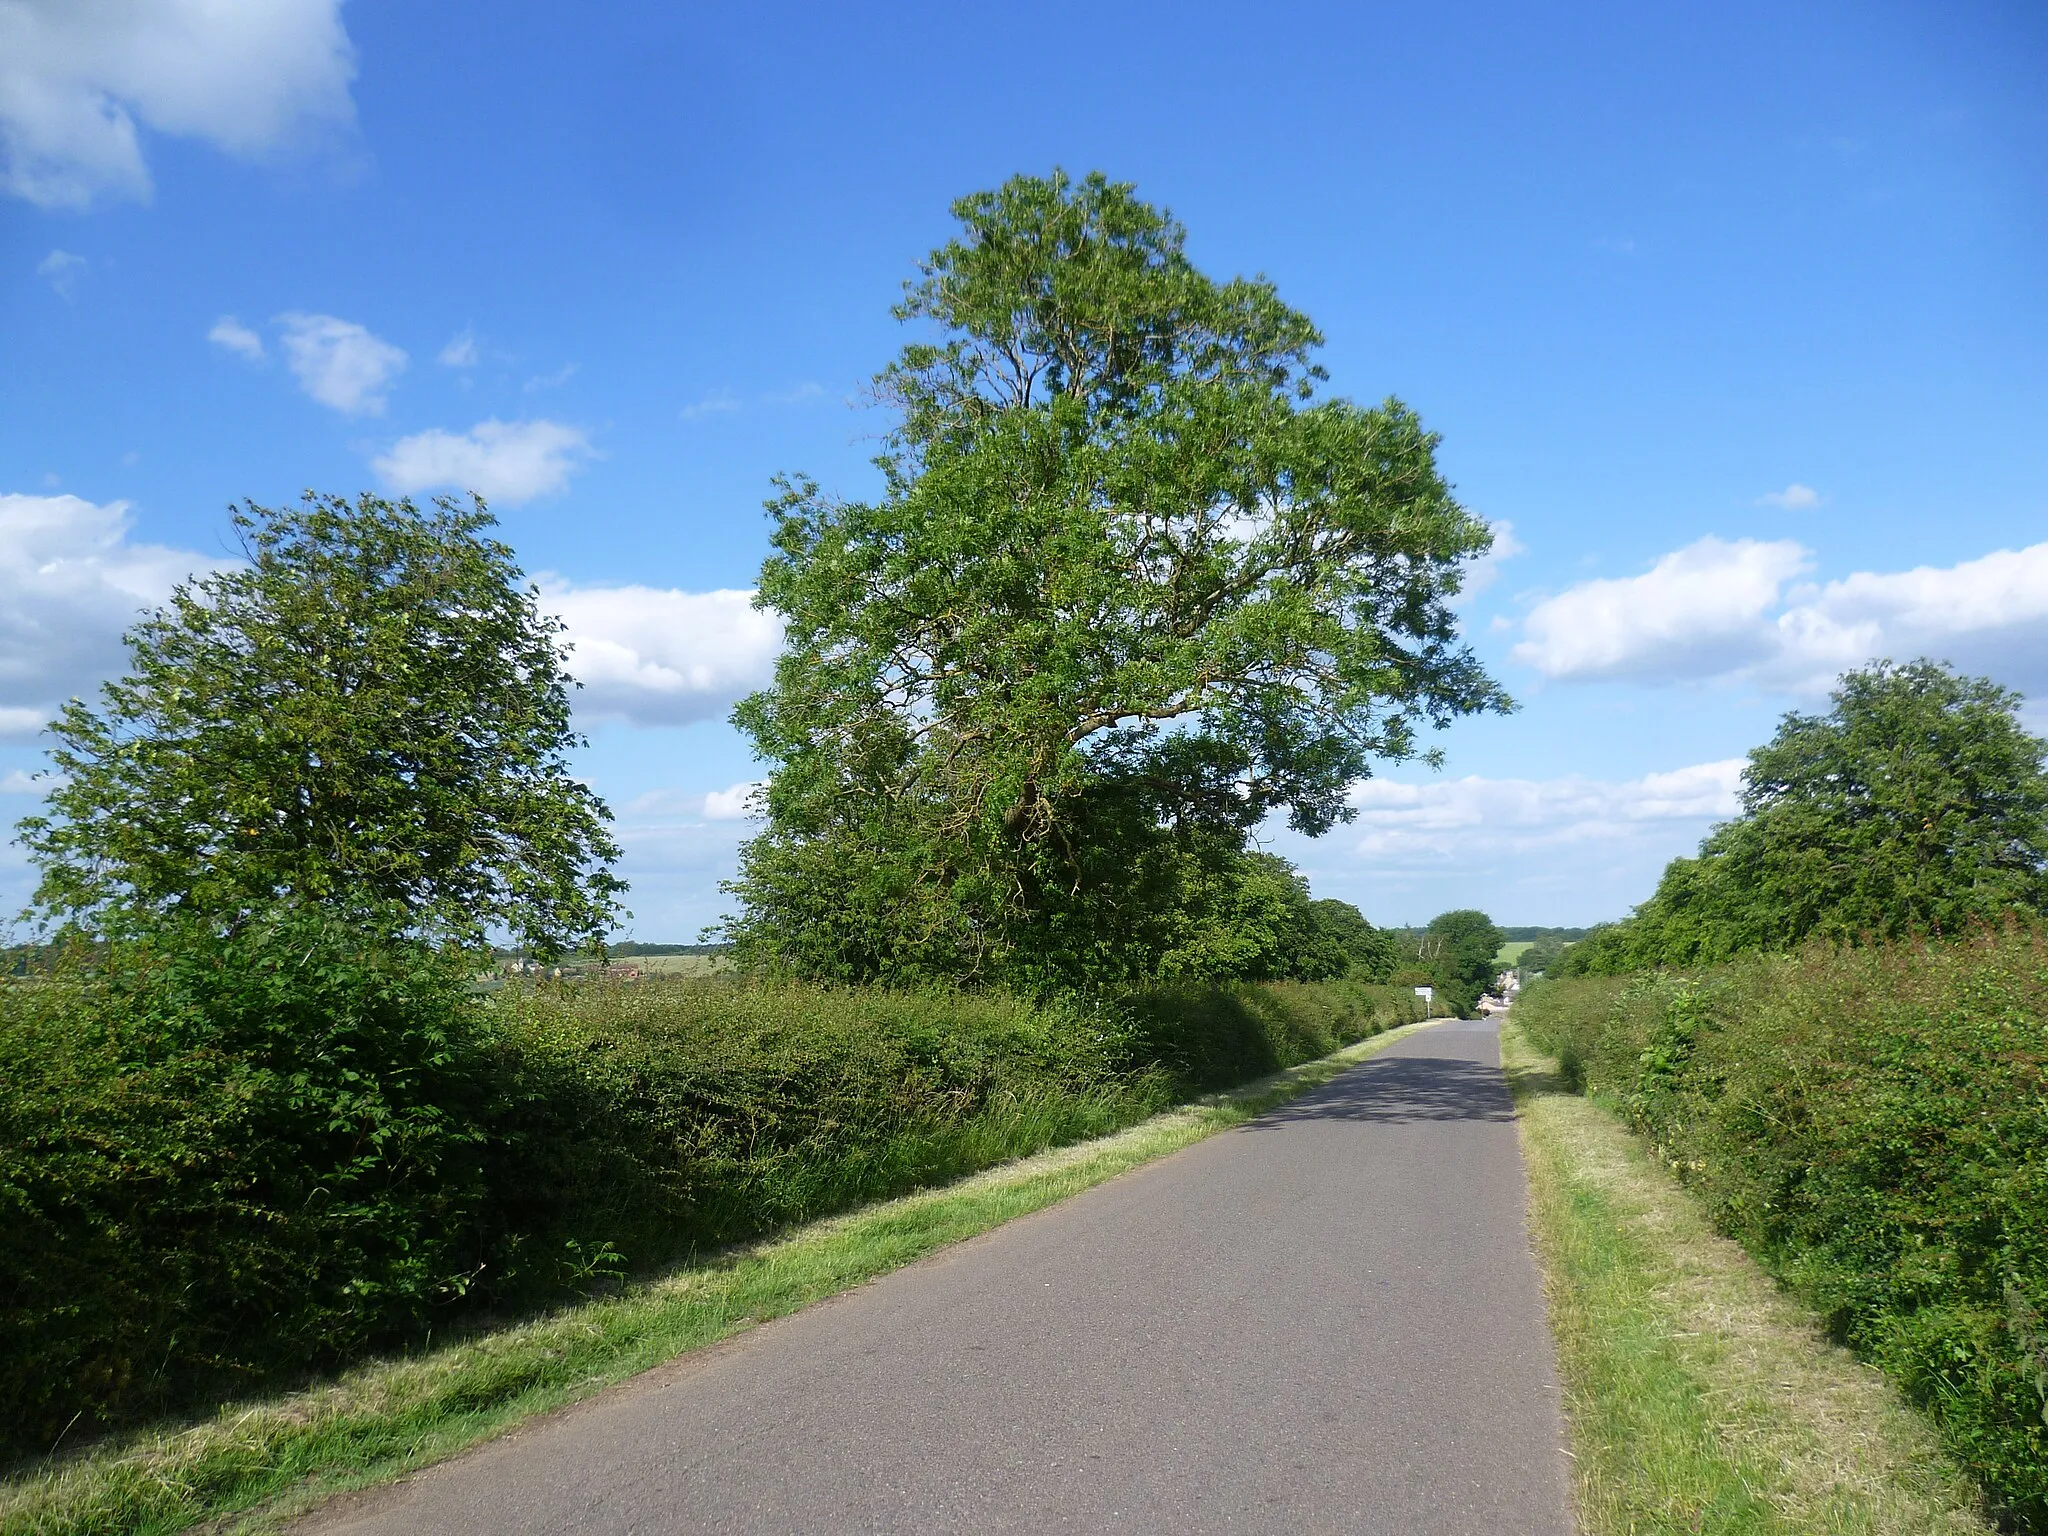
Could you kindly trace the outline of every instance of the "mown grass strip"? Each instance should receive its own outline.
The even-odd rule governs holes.
[[[593,1302],[424,1354],[364,1366],[323,1388],[229,1409],[200,1424],[123,1437],[56,1467],[0,1487],[0,1532],[8,1536],[173,1532],[209,1520],[226,1529],[271,1529],[332,1493],[387,1481],[460,1451],[529,1417],[583,1399],[637,1372],[864,1282],[1238,1124],[1324,1082],[1422,1025],[1386,1032],[1321,1059],[1152,1118],[1119,1134],[1022,1159],[954,1183],[815,1224]]]
[[[1941,1453],[1932,1430],[1876,1372],[1825,1340],[1810,1315],[1771,1281],[1738,1246],[1713,1233],[1704,1213],[1620,1122],[1594,1102],[1567,1091],[1553,1059],[1540,1055],[1511,1023],[1502,1032],[1502,1060],[1516,1099],[1529,1172],[1534,1230],[1545,1275],[1572,1439],[1581,1527],[1588,1536],[1777,1532],[1904,1536],[1990,1531],[1976,1487]]]

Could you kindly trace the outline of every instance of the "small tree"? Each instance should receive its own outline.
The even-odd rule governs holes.
[[[1398,960],[1393,935],[1373,927],[1356,906],[1338,899],[1326,898],[1311,902],[1318,954],[1324,956],[1306,979],[1348,975],[1367,982],[1384,983],[1391,978]]]
[[[2019,695],[1924,659],[1902,665],[1885,661],[1842,675],[1826,714],[1787,713],[1772,741],[1752,751],[1744,778],[1742,815],[1709,833],[1696,857],[1672,860],[1653,895],[1629,920],[1596,931],[1569,954],[1559,970],[1593,974],[1711,963],[1745,951],[1787,948],[1815,935],[1851,941],[1953,933],[2048,903],[2048,744],[2018,722]]]
[[[1713,837],[1703,851],[1701,877],[1737,888],[1757,910],[1752,936],[1787,943],[1815,932],[1845,937],[1962,931],[1972,920],[1994,919],[2017,906],[2039,907],[2048,891],[2048,743],[2024,730],[2017,717],[2021,697],[1986,679],[1961,676],[1946,666],[1924,659],[1903,665],[1884,662],[1842,676],[1826,715],[1787,714],[1773,740],[1752,753],[1744,776],[1743,817]]]
[[[22,821],[19,834],[42,871],[35,911],[90,932],[194,921],[225,934],[273,903],[318,907],[432,941],[479,945],[496,926],[542,952],[604,937],[624,886],[608,870],[617,855],[602,802],[567,769],[573,734],[559,623],[542,613],[480,499],[467,506],[308,496],[297,509],[244,508],[233,519],[247,563],[190,581],[128,634],[129,675],[104,687],[98,708],[74,698],[51,728],[58,779],[43,814]]]
[[[773,687],[744,701],[734,717],[773,768],[765,798],[769,826],[744,850],[735,936],[757,961],[844,978],[924,975],[1109,980],[1152,974],[1176,943],[1169,905],[1242,854],[1248,831],[1271,813],[1314,835],[1353,815],[1344,793],[1376,760],[1416,756],[1419,730],[1508,701],[1461,644],[1449,599],[1491,533],[1453,499],[1434,462],[1435,439],[1406,406],[1317,398],[1319,333],[1263,280],[1211,281],[1186,258],[1180,225],[1098,174],[1078,183],[1024,176],[954,205],[964,234],[931,255],[897,314],[935,329],[878,378],[879,395],[902,413],[882,459],[886,492],[876,503],[842,503],[797,480],[772,505],[775,553],[762,568],[759,602],[785,617],[788,641]]]
[[[1437,915],[1420,936],[1418,948],[1440,995],[1459,1015],[1470,1011],[1496,976],[1494,961],[1505,937],[1485,913],[1471,909],[1460,909]]]

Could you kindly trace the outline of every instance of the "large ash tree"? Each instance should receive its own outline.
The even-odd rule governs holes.
[[[1421,729],[1509,702],[1460,642],[1448,600],[1491,534],[1454,499],[1433,460],[1437,439],[1397,400],[1367,408],[1319,393],[1318,330],[1262,279],[1210,280],[1186,259],[1182,226],[1099,174],[1021,178],[953,205],[962,233],[927,259],[896,314],[929,330],[876,379],[878,397],[901,414],[879,460],[887,488],[876,502],[842,502],[797,479],[770,506],[775,551],[761,571],[759,602],[785,618],[788,642],[772,687],[745,700],[734,715],[772,769],[763,799],[768,825],[744,850],[733,936],[766,967],[849,980],[943,978],[1069,984],[1246,971],[1206,937],[1264,875],[1245,855],[1249,832],[1272,813],[1313,836],[1352,816],[1344,794],[1375,762],[1418,756]]]

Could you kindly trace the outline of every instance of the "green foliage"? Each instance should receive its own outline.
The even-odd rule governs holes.
[[[1482,911],[1462,909],[1439,914],[1427,927],[1408,941],[1413,962],[1453,1015],[1467,1015],[1497,977],[1494,959],[1504,941],[1501,932]]]
[[[925,994],[726,983],[597,982],[472,996],[463,976],[413,944],[360,954],[347,930],[307,916],[115,955],[119,964],[0,988],[0,1452],[42,1450],[80,1413],[81,1429],[217,1398],[499,1313],[605,1287],[620,1274],[1129,1124],[1176,1100],[1307,1060],[1415,1016],[1412,997],[1359,983],[1181,986],[1111,1004],[1033,1004],[1002,993]]]
[[[1354,905],[1335,899],[1322,899],[1310,903],[1315,929],[1313,958],[1295,973],[1302,979],[1315,980],[1346,975],[1366,983],[1390,982],[1398,959],[1393,934],[1374,928]]]
[[[1556,934],[1545,934],[1529,942],[1529,947],[1521,952],[1516,962],[1517,967],[1524,975],[1547,974],[1559,965],[1568,949],[1575,947],[1574,942]],[[1512,930],[1503,930],[1510,934],[1510,942],[1514,942]]]
[[[842,503],[803,480],[784,485],[758,600],[784,618],[788,641],[773,684],[734,713],[771,769],[766,829],[744,850],[732,936],[754,966],[827,980],[975,979],[1033,986],[1112,985],[1176,974],[1260,974],[1273,950],[1257,931],[1225,939],[1218,927],[1234,903],[1256,931],[1282,897],[1244,853],[1248,831],[1271,813],[1312,834],[1352,815],[1343,794],[1375,759],[1413,756],[1420,728],[1508,702],[1462,646],[1448,600],[1491,534],[1455,501],[1434,465],[1435,438],[1397,401],[1370,408],[1316,396],[1318,332],[1263,280],[1211,281],[1185,258],[1181,226],[1119,184],[1024,176],[954,205],[964,234],[932,254],[897,312],[938,334],[906,347],[877,383],[901,417],[881,459],[887,491],[876,503]]]
[[[431,939],[478,945],[497,924],[543,953],[604,937],[622,885],[605,870],[617,856],[602,803],[570,773],[564,753],[574,744],[558,622],[543,615],[483,507],[310,496],[296,509],[248,507],[234,518],[246,561],[189,582],[128,634],[129,675],[103,688],[99,709],[73,699],[52,728],[57,779],[44,814],[21,823],[22,841],[43,872],[36,900],[41,914],[95,930],[143,928],[168,917],[229,928],[276,903],[320,906]]]
[[[1903,666],[1884,662],[1842,676],[1827,715],[1787,714],[1773,740],[1751,753],[1743,791],[1743,814],[1708,835],[1697,858],[1673,860],[1652,897],[1627,922],[1594,932],[1569,956],[1572,974],[1619,974],[1650,967],[1706,964],[1748,951],[1788,949],[1810,936],[1852,940],[1958,933],[2016,910],[2040,910],[2048,893],[2048,744],[2027,732],[2017,719],[2018,695],[1924,659]]]
[[[1984,933],[1966,942],[1850,948],[1813,942],[1791,957],[1754,956],[1696,974],[1544,981],[1524,991],[1515,1016],[1541,1046],[1572,1062],[1591,1089],[1611,1099],[1705,1201],[1717,1221],[1931,1413],[1952,1453],[1975,1473],[2020,1530],[2048,1531],[2048,1216],[2048,928],[2037,925]]]
[[[153,942],[85,956],[0,993],[0,1319],[0,1445],[45,1445],[77,1415],[104,1421],[132,1417],[194,1393],[227,1394],[267,1375],[317,1366],[408,1335],[464,1291],[478,1267],[474,1222],[483,1200],[482,1076],[472,1043],[475,1007],[457,970],[413,945],[370,947],[317,913],[277,909],[225,939],[203,924],[164,928]]]

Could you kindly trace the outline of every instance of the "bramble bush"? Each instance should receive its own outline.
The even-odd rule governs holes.
[[[362,1355],[577,1294],[688,1254],[1127,1125],[1175,1101],[1310,1059],[1416,1015],[1403,989],[1352,982],[1189,988],[1103,1003],[702,981],[508,989],[486,1000],[430,949],[397,943],[366,950],[305,914],[238,935],[92,953],[70,969],[0,990],[0,1339],[0,1452],[31,1455],[99,1428],[279,1384]]]
[[[1951,1452],[1980,1478],[2000,1512],[2020,1531],[2048,1531],[2048,980],[2048,927],[2034,921],[1955,942],[1850,948],[1814,943],[1789,957],[1749,957],[1697,973],[1539,981],[1523,993],[1516,1021],[1651,1140],[1672,1170],[1703,1197],[1718,1223],[1821,1314],[1835,1334],[1883,1369],[1933,1418]]]

